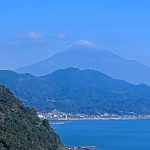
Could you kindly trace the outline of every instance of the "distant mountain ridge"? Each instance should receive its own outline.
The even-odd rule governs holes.
[[[74,43],[63,51],[56,54],[56,55],[52,56],[47,59],[25,67],[17,69],[16,71],[20,73],[30,73],[39,76],[49,74],[59,69],[65,69],[71,67],[73,67],[81,69],[90,69],[99,71],[104,73],[116,79],[120,79],[136,84],[142,84],[140,83],[149,84],[150,86],[150,67],[147,66],[136,61],[130,60],[128,60],[113,53],[105,50],[102,50],[98,48],[91,43],[87,41],[82,40]]]
[[[110,77],[104,74],[94,70],[82,70],[75,68],[68,68],[66,69],[61,69],[54,72],[45,76],[37,77],[33,76],[29,74],[18,74],[12,71],[0,71],[0,84],[3,84],[10,88],[15,94],[17,96],[23,100],[26,105],[31,106],[35,108],[39,111],[49,112],[55,109],[66,112],[79,113],[92,114],[105,113],[128,114],[132,113],[141,114],[150,114],[150,87],[144,84],[136,85],[131,84],[122,80],[117,80]]]

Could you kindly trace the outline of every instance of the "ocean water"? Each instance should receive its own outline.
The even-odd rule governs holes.
[[[70,123],[68,123],[60,125],[55,124],[51,125],[58,134],[59,134],[62,141],[65,145],[76,146],[97,146],[97,150],[150,150],[150,120],[99,120],[95,120],[93,121],[73,121]]]

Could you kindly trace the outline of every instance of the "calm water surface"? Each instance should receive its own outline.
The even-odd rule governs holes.
[[[67,145],[76,146],[86,146],[90,145],[97,146],[97,150],[150,150],[150,120],[117,120],[119,121],[113,120],[109,120],[101,121],[103,120],[99,120],[95,121],[73,121],[70,123],[65,124],[61,125],[52,125],[52,126],[56,132],[60,135],[62,142]]]

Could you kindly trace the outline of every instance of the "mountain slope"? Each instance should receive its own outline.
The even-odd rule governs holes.
[[[93,114],[108,112],[109,113],[114,113],[121,114],[119,113],[128,114],[132,112],[139,114],[150,114],[150,87],[145,85],[133,85],[121,80],[116,80],[104,74],[97,71],[91,70],[80,70],[76,68],[70,68],[58,70],[49,75],[38,77],[33,76],[29,74],[18,74],[16,79],[11,75],[12,79],[6,75],[4,75],[7,71],[4,74],[4,71],[0,71],[0,83],[5,85],[11,89],[18,97],[22,99],[26,105],[31,106],[35,108],[40,111],[51,111],[54,109],[58,109],[67,112]],[[15,81],[12,87],[12,80]],[[7,72],[14,73],[9,71]]]
[[[150,84],[150,77],[149,79],[150,73],[150,68],[136,61],[126,59],[112,53],[108,51],[102,50],[97,48],[89,42],[81,40],[75,43],[69,47],[65,50],[47,59],[31,65],[26,67],[21,68],[17,70],[16,71],[20,73],[29,73],[40,76],[48,74],[59,69],[63,69],[71,67],[75,67],[81,69],[90,69],[99,71],[109,75],[110,76],[117,79],[122,79],[131,83],[138,84],[142,83],[149,84]]]
[[[2,86],[0,86],[0,149],[3,150],[61,150],[63,146],[62,145],[59,138],[49,126],[49,125],[48,121],[44,120],[43,121],[38,118],[35,111],[33,109],[25,108],[19,100],[13,96],[13,95],[9,90]]]

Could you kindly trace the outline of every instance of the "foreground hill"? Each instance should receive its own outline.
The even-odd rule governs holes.
[[[42,121],[37,117],[36,113],[33,109],[25,108],[19,100],[15,98],[11,92],[9,90],[2,86],[0,86],[0,150],[60,150],[62,149],[62,145],[59,138],[50,127],[48,121],[44,120]]]
[[[48,58],[48,59],[38,62],[29,66],[24,67],[17,70],[17,72],[22,73],[29,73],[40,76],[48,74],[59,69],[63,69],[71,67],[75,67],[81,69],[90,69],[99,71],[104,73],[114,78],[118,79],[122,79],[131,83],[138,84],[144,83],[150,85],[150,67],[144,65],[136,61],[126,59],[108,51],[99,49],[87,41],[82,40],[77,42],[76,42],[64,50],[64,51],[60,52],[53,56]]]
[[[109,113],[126,114],[132,113],[141,114],[150,114],[150,87],[145,85],[134,85],[121,80],[116,80],[104,74],[97,71],[91,70],[81,70],[74,68],[69,68],[65,69],[58,70],[51,74],[45,76],[37,77],[33,76],[29,74],[18,74],[12,71],[0,71],[0,83],[5,85],[10,88],[15,94],[22,99],[26,105],[31,106],[35,108],[40,111],[50,111],[54,109],[58,109],[62,111],[76,113],[95,114],[107,112]]]

